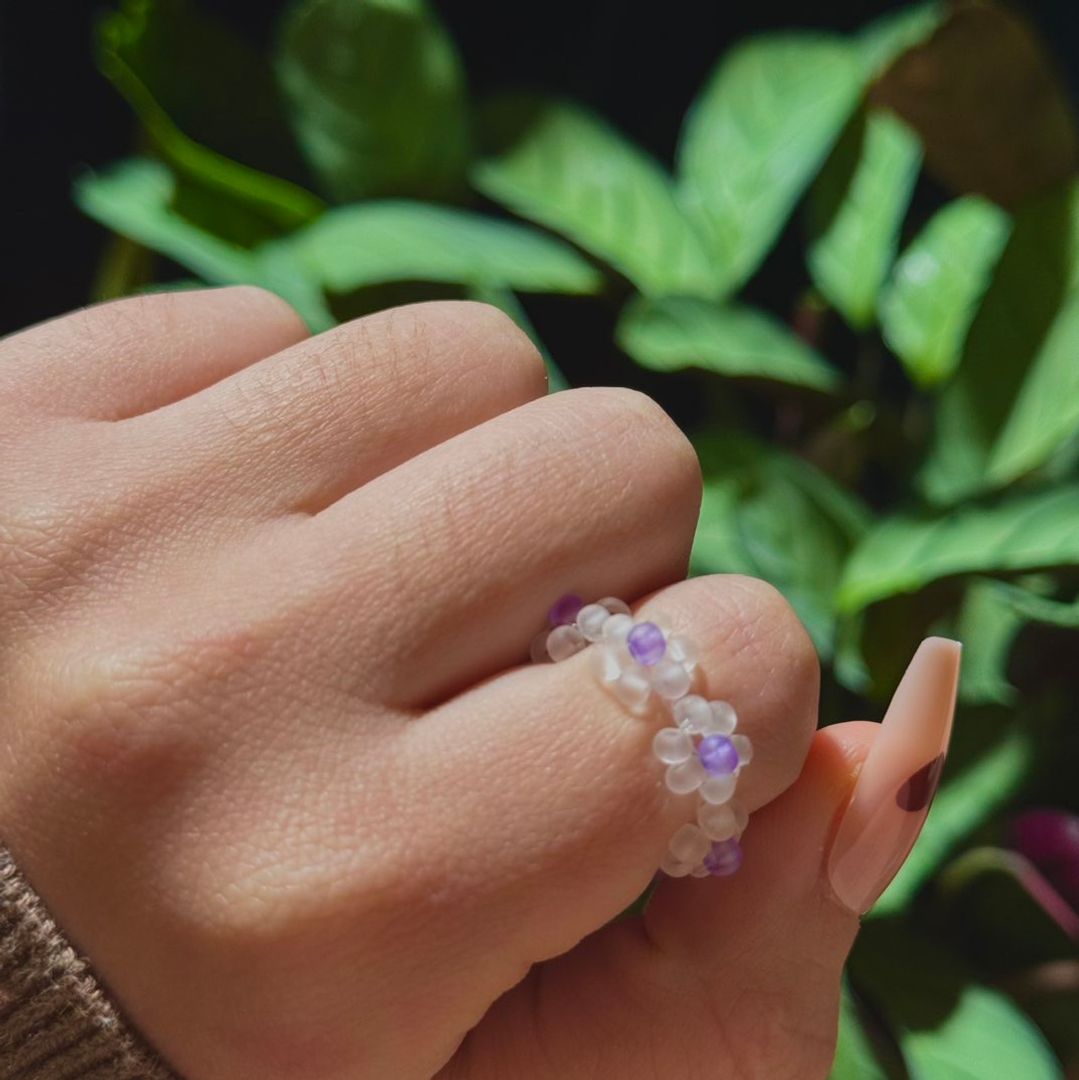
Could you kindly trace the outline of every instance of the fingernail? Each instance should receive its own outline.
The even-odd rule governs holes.
[[[961,644],[935,636],[923,641],[912,659],[892,699],[879,732],[859,774],[851,798],[835,834],[828,860],[828,877],[835,896],[845,907],[860,915],[867,911],[877,900],[906,859],[924,823],[942,771],[952,726],[960,664]]]

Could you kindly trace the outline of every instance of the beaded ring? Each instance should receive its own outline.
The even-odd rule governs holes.
[[[737,731],[737,715],[730,703],[689,693],[697,664],[697,649],[688,637],[670,632],[654,621],[634,621],[627,604],[612,596],[587,605],[576,595],[564,595],[549,609],[547,626],[532,642],[531,655],[534,662],[565,660],[593,644],[592,668],[601,684],[636,715],[644,715],[656,699],[662,702],[673,722],[656,733],[652,744],[654,755],[666,767],[665,785],[674,795],[698,794],[696,822],[683,825],[671,839],[660,869],[670,877],[727,876],[737,871],[742,861],[741,836],[748,822],[748,812],[734,796],[741,770],[751,762],[753,749],[750,739]]]

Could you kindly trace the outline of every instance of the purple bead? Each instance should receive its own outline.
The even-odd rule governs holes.
[[[697,748],[699,759],[706,771],[713,775],[729,775],[737,769],[739,764],[739,756],[731,740],[725,736],[717,734],[713,734],[702,738]]]
[[[715,842],[711,850],[703,859],[703,865],[712,876],[728,876],[734,874],[742,864],[743,855],[741,846],[738,840],[733,837],[727,840]]]
[[[642,665],[652,666],[662,659],[666,651],[666,643],[663,633],[655,623],[645,622],[637,625],[631,630],[627,638],[627,646],[632,658]]]
[[[582,598],[574,594],[566,594],[556,601],[548,613],[548,621],[552,627],[571,624],[575,621],[578,614],[584,605]]]

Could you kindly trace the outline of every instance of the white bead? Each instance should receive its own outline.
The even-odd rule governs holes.
[[[575,626],[567,625],[562,625],[553,629],[547,637],[547,651],[551,659],[556,662],[567,659],[583,649],[587,643],[584,637]]]
[[[710,706],[712,717],[708,732],[710,734],[730,735],[736,728],[737,718],[734,708],[727,701],[710,701]]]
[[[712,711],[710,705],[704,698],[697,695],[687,695],[677,700],[672,707],[672,714],[678,726],[689,733],[700,734],[706,733],[706,728],[712,719]]]
[[[657,758],[665,764],[674,765],[688,760],[694,754],[694,744],[689,734],[677,728],[665,728],[658,731],[653,740],[653,750]]]
[[[660,865],[660,870],[664,873],[673,878],[684,877],[690,874],[693,869],[691,865],[676,859],[669,852],[666,852]]]
[[[610,683],[616,680],[621,673],[622,667],[617,654],[612,648],[606,645],[601,644],[596,646],[592,653],[591,662],[593,672],[602,683]]]
[[[701,829],[696,824],[688,823],[677,830],[670,842],[668,848],[669,853],[678,861],[695,864],[704,858],[711,848],[711,842]]]
[[[590,604],[583,607],[577,615],[576,626],[588,641],[593,642],[600,640],[603,635],[603,626],[610,617],[610,613],[607,608],[598,604]]]
[[[647,679],[637,671],[631,670],[623,670],[616,680],[611,685],[616,697],[629,708],[635,710],[641,708],[649,699],[651,688]]]
[[[548,662],[550,658],[547,648],[547,640],[550,630],[542,630],[533,639],[530,645],[530,658],[533,663],[539,663]]]
[[[745,735],[738,734],[731,736],[731,742],[738,754],[740,766],[748,765],[752,759],[753,751],[751,740]]]
[[[704,833],[713,841],[719,841],[726,840],[732,837],[738,832],[735,813],[731,802],[719,805],[704,802],[698,808],[697,820]]]
[[[630,615],[631,611],[630,607],[625,602],[618,598],[614,597],[605,597],[597,602],[609,611],[610,614],[615,615],[619,614]]]
[[[697,756],[693,755],[687,761],[668,767],[665,777],[665,782],[668,789],[675,794],[687,794],[698,789],[708,775]]]
[[[691,872],[691,875],[696,878],[702,878],[710,876],[710,872],[703,864],[703,863],[694,867]]]
[[[668,654],[672,659],[682,663],[692,669],[697,664],[698,652],[696,644],[683,635],[672,635],[668,640]]]
[[[727,775],[708,775],[700,785],[700,795],[706,802],[717,805],[727,802],[734,793],[737,782],[737,774]]]
[[[682,697],[689,689],[691,681],[690,674],[683,665],[672,660],[663,660],[654,666],[652,677],[652,684],[657,693],[662,697],[672,701]]]
[[[603,625],[603,640],[619,643],[625,642],[634,625],[633,618],[629,614],[619,613],[610,616]]]
[[[735,833],[739,837],[748,825],[749,815],[747,810],[739,800],[733,799],[728,804],[734,817]]]

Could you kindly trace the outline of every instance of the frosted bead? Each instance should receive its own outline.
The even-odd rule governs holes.
[[[569,658],[585,647],[587,643],[584,637],[576,627],[568,625],[561,625],[552,630],[547,638],[547,650],[550,657],[553,661],[558,662]]]
[[[623,671],[611,685],[617,698],[625,705],[631,709],[639,709],[646,703],[650,695],[651,688],[647,679],[636,670]]]
[[[660,870],[670,877],[675,878],[687,876],[693,869],[691,865],[676,859],[669,852],[666,852],[660,865]]]
[[[544,630],[537,634],[533,639],[530,645],[530,658],[533,663],[549,662],[550,658],[547,649],[547,639],[549,635],[549,630]]]
[[[738,831],[734,806],[731,802],[720,805],[716,805],[705,802],[699,806],[697,817],[699,825],[705,834],[713,841],[719,841],[728,839],[735,835]]]
[[[738,841],[733,839],[717,842],[703,860],[705,868],[714,876],[729,876],[738,870],[742,862],[742,850]]]
[[[726,701],[710,701],[710,708],[713,716],[707,733],[712,734],[730,735],[736,728],[737,718],[734,708]]]
[[[617,654],[613,649],[606,645],[600,644],[592,651],[591,663],[593,672],[602,683],[610,683],[617,679],[623,670]]]
[[[698,758],[694,755],[686,761],[669,767],[665,776],[665,782],[668,789],[675,794],[687,794],[698,789],[708,775],[700,763]]]
[[[721,804],[727,802],[734,793],[737,782],[736,774],[709,776],[705,773],[706,779],[700,784],[700,794],[705,801],[712,804]],[[701,771],[704,772],[703,765]]]
[[[615,615],[619,614],[630,615],[631,611],[630,607],[625,602],[618,598],[614,597],[605,597],[597,602],[609,611],[610,614]]]
[[[691,681],[691,676],[684,666],[674,661],[668,660],[663,660],[655,666],[652,677],[652,684],[657,693],[662,697],[672,701],[682,697],[689,689]]]
[[[548,620],[552,627],[572,624],[583,605],[582,599],[574,594],[566,594],[558,599],[548,612]]]
[[[748,765],[752,759],[753,753],[753,749],[751,741],[746,735],[732,735],[730,740],[733,746],[738,755],[740,765]]]
[[[748,811],[739,800],[733,799],[727,804],[733,815],[736,835],[740,835],[747,828],[749,817]]]
[[[703,698],[697,695],[687,695],[677,700],[672,707],[672,714],[676,723],[684,730],[690,733],[703,733],[712,718],[712,711],[708,702]]]
[[[605,607],[598,604],[590,604],[583,607],[577,615],[576,620],[576,625],[586,639],[591,642],[599,641],[603,635],[603,626],[610,617],[610,613]]]
[[[619,613],[611,616],[605,623],[603,629],[603,636],[604,640],[617,643],[624,643],[635,625],[630,615]]]
[[[637,662],[646,666],[656,665],[664,656],[666,649],[666,641],[663,633],[658,626],[651,622],[642,622],[634,626],[627,638],[627,643],[630,653]]]
[[[727,775],[735,772],[739,766],[739,758],[731,739],[723,735],[711,734],[703,738],[697,747],[698,755],[702,764],[711,775]]]
[[[672,635],[668,641],[668,654],[671,658],[692,668],[696,666],[698,658],[698,651],[695,643],[683,635]]]
[[[669,853],[677,860],[695,865],[708,854],[712,847],[712,842],[696,824],[688,823],[678,829],[670,841],[668,848]]]
[[[693,742],[689,734],[677,728],[665,728],[658,731],[653,740],[653,750],[657,758],[663,763],[672,765],[681,763],[689,759],[694,754],[694,747]]]

